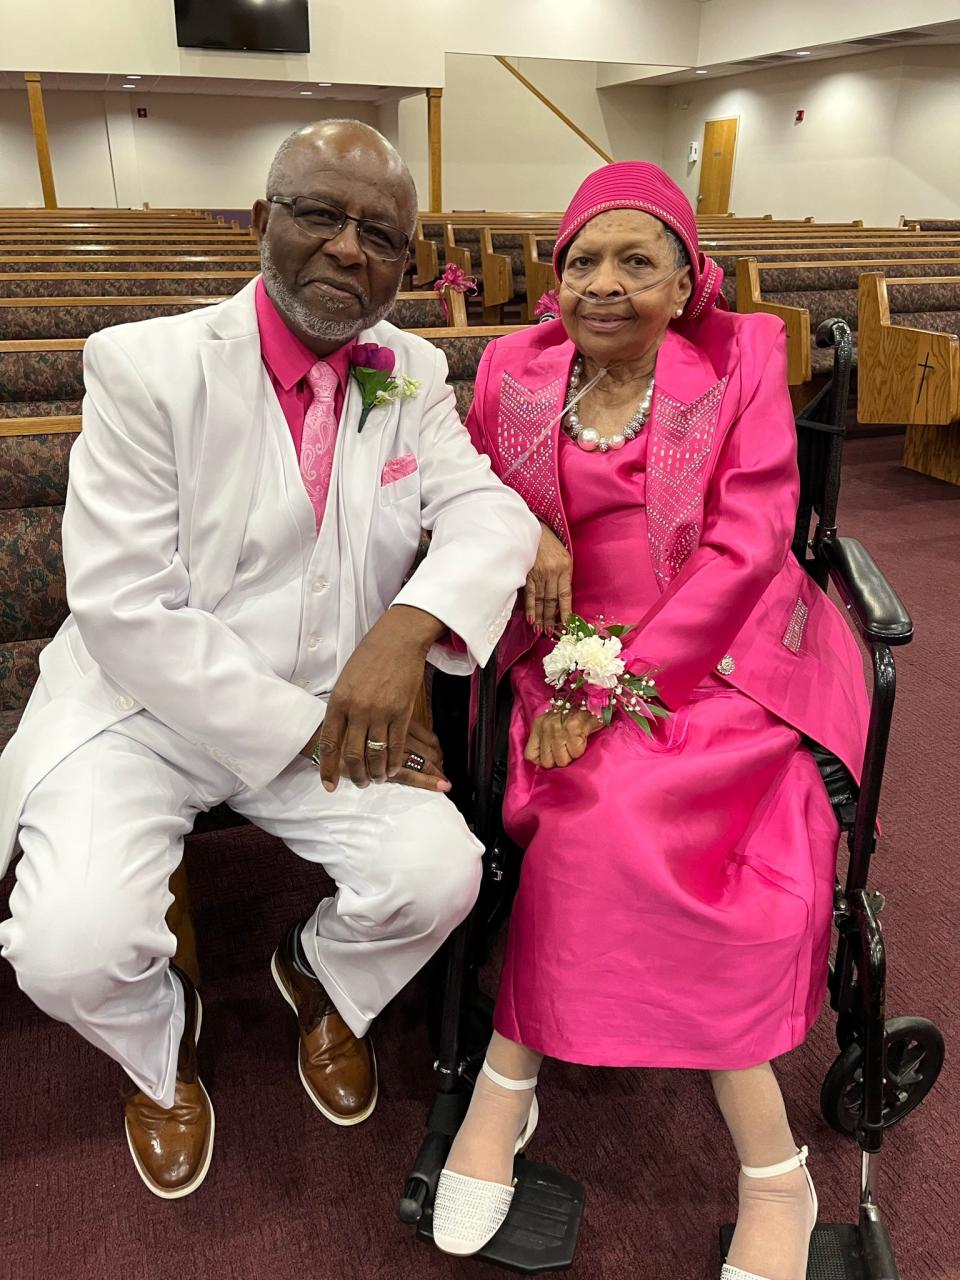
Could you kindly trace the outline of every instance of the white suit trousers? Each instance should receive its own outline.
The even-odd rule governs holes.
[[[359,788],[344,780],[331,795],[310,763],[299,758],[262,790],[239,786],[236,776],[143,711],[89,741],[60,763],[31,793],[23,810],[17,882],[10,899],[11,918],[0,924],[0,952],[13,964],[20,987],[45,1013],[68,1024],[118,1062],[142,1090],[163,1106],[172,1105],[183,1010],[181,988],[168,969],[177,944],[164,919],[172,900],[168,885],[197,812],[224,801],[305,859],[322,865],[338,885],[336,895],[321,902],[302,932],[305,953],[352,1032],[363,1036],[371,1021],[419,969],[469,911],[478,891],[482,848],[447,797],[390,783]]]

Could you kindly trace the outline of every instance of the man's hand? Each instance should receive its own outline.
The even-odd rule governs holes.
[[[529,624],[551,633],[558,623],[564,624],[572,609],[572,562],[568,551],[548,526],[541,521],[541,538],[535,562],[527,576],[525,591],[525,616]]]
[[[531,726],[530,736],[524,754],[526,760],[543,768],[566,767],[585,753],[589,736],[603,727],[603,721],[586,710],[570,711],[562,719],[559,711],[550,711],[536,718]]]
[[[323,785],[329,791],[334,791],[343,772],[358,787],[395,778],[403,766],[407,733],[415,700],[422,684],[426,654],[446,628],[439,620],[424,611],[406,606],[393,606],[368,632],[342,670],[330,696],[324,721],[319,730],[301,752],[309,757],[318,741]],[[370,743],[384,743],[383,749],[371,748]]]
[[[404,762],[412,755],[419,755],[424,761],[422,769],[418,770],[403,766],[397,775],[387,780],[392,783],[446,793],[452,789],[452,785],[444,775],[442,752],[438,738],[427,728],[414,719],[410,722],[404,750]]]

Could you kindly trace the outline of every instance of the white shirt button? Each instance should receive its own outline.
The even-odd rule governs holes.
[[[318,649],[320,642],[320,637],[314,635],[309,638],[307,645],[307,648],[312,651]]]
[[[296,679],[295,683],[300,687],[305,689],[309,687],[310,683],[309,679],[303,677]]]
[[[130,711],[135,705],[134,699],[126,695],[121,695],[116,698],[115,705],[120,711]]]
[[[324,591],[329,584],[325,578],[320,577],[314,580],[312,584],[312,589],[314,593],[320,593]]]

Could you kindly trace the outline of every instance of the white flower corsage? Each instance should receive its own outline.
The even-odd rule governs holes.
[[[627,671],[625,660],[621,657],[622,637],[631,629],[628,625],[606,623],[601,616],[596,626],[572,612],[554,648],[543,659],[546,682],[556,690],[550,705],[564,716],[573,710],[585,709],[609,725],[617,708],[623,710],[647,735],[652,735],[651,722],[652,718],[668,718],[669,712],[655,700],[657,695],[653,669],[638,675]]]

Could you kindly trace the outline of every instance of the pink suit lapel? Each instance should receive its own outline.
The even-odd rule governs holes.
[[[646,493],[649,548],[654,572],[663,591],[699,544],[703,522],[704,493],[709,461],[715,448],[722,401],[728,378],[717,379],[713,366],[702,350],[669,329],[657,358],[657,383],[648,430]]]
[[[562,409],[571,365],[575,354],[573,343],[568,340],[543,351],[522,370],[522,382],[507,370],[502,373],[498,399],[497,448],[501,462],[500,475],[524,499],[531,511],[569,545],[569,535],[560,500],[557,466],[557,444],[560,428],[558,417]]]

